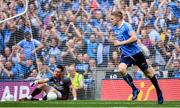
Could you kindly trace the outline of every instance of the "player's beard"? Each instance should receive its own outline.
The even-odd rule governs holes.
[[[63,74],[56,74],[56,76],[59,80],[60,79],[63,77]]]

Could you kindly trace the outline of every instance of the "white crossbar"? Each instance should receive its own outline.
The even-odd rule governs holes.
[[[28,0],[26,0],[26,4],[25,7],[26,5],[24,12],[16,15],[8,18],[0,21],[0,24],[7,21],[17,17],[22,15],[26,13],[28,9]]]

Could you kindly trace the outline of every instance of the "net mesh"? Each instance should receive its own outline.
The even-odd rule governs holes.
[[[125,21],[129,22],[137,33],[138,43],[146,57],[149,64],[153,66],[156,71],[157,76],[160,78],[180,78],[180,58],[179,54],[180,50],[179,47],[180,43],[179,36],[180,38],[179,19],[179,1],[173,0],[169,1],[165,0],[138,0],[140,1],[132,0],[29,0],[28,12],[24,15],[20,16],[11,20],[0,24],[0,81],[10,81],[33,80],[37,79],[37,77],[48,78],[52,76],[52,72],[55,70],[57,65],[62,65],[68,68],[69,64],[75,64],[76,71],[84,76],[84,85],[86,97],[89,98],[95,87],[96,78],[96,69],[99,68],[106,72],[105,78],[110,79],[114,79],[121,78],[117,71],[119,60],[119,56],[121,53],[118,47],[115,47],[109,37],[110,36],[109,31],[112,26],[110,22],[110,15],[112,11],[119,10],[123,12]],[[10,1],[12,0],[0,0],[0,20],[6,19],[24,11],[25,2],[22,0]],[[138,79],[145,78],[142,71],[136,66],[129,68],[129,72],[133,77]],[[24,39],[28,39],[28,36],[33,38],[28,42],[24,42]]]

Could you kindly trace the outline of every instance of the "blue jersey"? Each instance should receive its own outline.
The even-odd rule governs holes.
[[[41,44],[38,40],[34,39],[30,40],[32,41],[26,41],[25,39],[21,41],[17,44],[22,48],[23,48],[23,49],[26,59],[33,59],[34,60],[33,56],[32,55],[32,51]]]
[[[113,29],[112,29],[117,39],[120,41],[128,40],[131,36],[131,33],[134,32],[134,31],[132,27],[129,23],[123,21],[121,26],[114,26]],[[127,44],[123,45],[120,47],[123,55],[127,56],[131,56],[136,54],[140,52],[141,50],[136,42],[134,42]]]

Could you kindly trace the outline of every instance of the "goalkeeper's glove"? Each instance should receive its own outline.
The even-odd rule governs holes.
[[[36,80],[30,83],[30,85],[31,87],[37,84],[38,84],[38,80]]]

